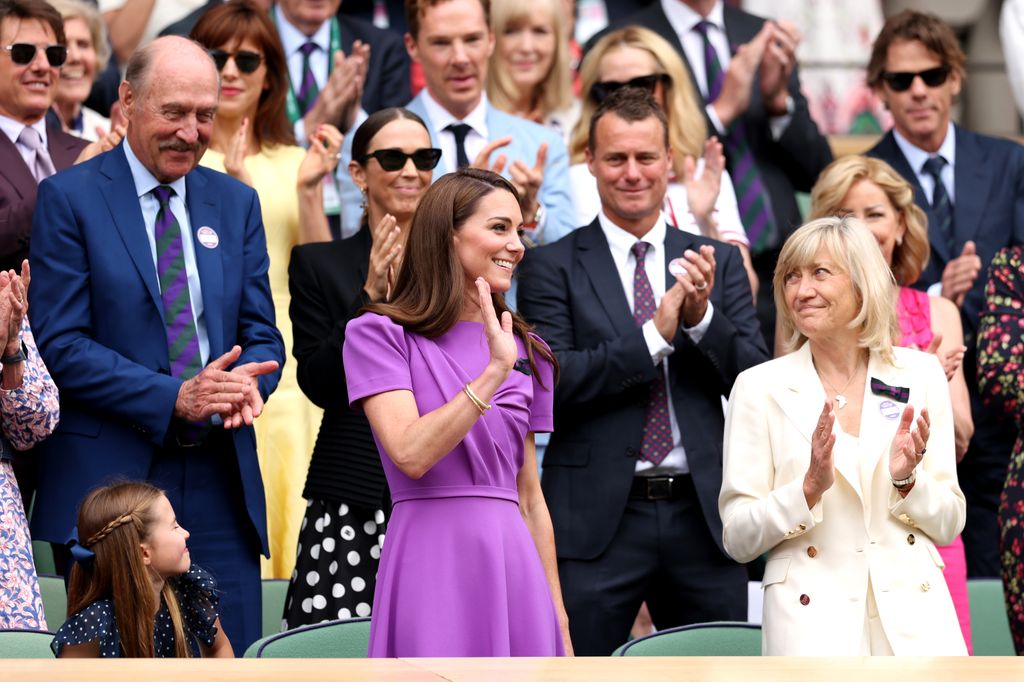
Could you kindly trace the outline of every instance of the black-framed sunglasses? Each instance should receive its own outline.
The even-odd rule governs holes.
[[[259,67],[263,60],[262,55],[251,51],[239,51],[234,53],[230,53],[222,50],[208,50],[209,54],[215,63],[219,72],[225,67],[229,58],[233,58],[236,66],[241,73],[250,74],[256,71]]]
[[[591,93],[595,101],[599,104],[602,102],[614,92],[625,87],[634,87],[643,89],[653,96],[658,84],[667,82],[670,80],[667,74],[653,74],[633,78],[626,82],[612,81],[603,81],[597,82],[592,86]]]
[[[31,64],[35,57],[38,49],[36,45],[28,43],[17,43],[4,46],[4,50],[9,51],[13,63],[17,65],[23,66]],[[51,67],[59,67],[63,65],[67,58],[67,49],[65,45],[53,44],[43,48],[45,54],[48,62]]]
[[[883,72],[882,78],[892,91],[901,92],[908,90],[912,85],[915,78],[919,76],[927,87],[937,87],[945,83],[951,71],[950,65],[942,65],[919,72]]]
[[[382,169],[391,172],[401,170],[411,157],[416,168],[421,171],[433,170],[437,165],[441,157],[442,151],[436,148],[420,148],[411,153],[407,153],[398,148],[389,148],[385,149],[379,149],[369,153],[356,161],[365,164],[370,157],[376,158]]]

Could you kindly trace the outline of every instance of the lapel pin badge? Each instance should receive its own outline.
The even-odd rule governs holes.
[[[909,402],[909,397],[910,389],[905,387],[893,386],[888,385],[876,378],[872,377],[870,381],[871,392],[876,395],[889,397],[897,402],[904,403]]]
[[[209,249],[215,249],[219,244],[219,238],[215,230],[208,226],[202,226],[197,231],[197,239],[201,245]]]
[[[883,400],[879,405],[879,410],[882,416],[889,420],[895,420],[899,418],[902,412],[901,408],[895,402],[888,400]]]

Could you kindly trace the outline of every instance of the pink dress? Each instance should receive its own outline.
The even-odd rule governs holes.
[[[901,287],[898,300],[898,315],[902,337],[900,346],[927,350],[934,336],[931,326],[929,297],[927,293],[906,287]],[[951,595],[969,653],[973,653],[971,635],[969,603],[966,581],[966,566],[965,551],[961,536],[957,537],[950,545],[937,548],[945,564],[944,576]]]

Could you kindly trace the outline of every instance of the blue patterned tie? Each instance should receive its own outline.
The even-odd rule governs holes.
[[[932,211],[935,218],[939,234],[945,238],[950,254],[956,254],[954,238],[953,207],[941,175],[942,170],[947,161],[941,156],[928,157],[923,166],[923,171],[934,179],[934,188],[931,203]]]
[[[664,460],[673,447],[666,382],[663,370],[659,364],[657,377],[650,385],[650,394],[646,408],[645,421],[642,437],[640,458],[657,466]],[[645,268],[645,255],[651,244],[639,240],[630,248],[636,260],[636,266],[633,279],[634,299],[633,317],[638,327],[653,318],[657,308],[654,295]]]

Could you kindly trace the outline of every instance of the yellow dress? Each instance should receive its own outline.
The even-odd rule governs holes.
[[[282,145],[265,149],[258,154],[247,157],[245,162],[260,200],[270,262],[269,277],[277,324],[284,338],[286,359],[280,383],[255,424],[257,447],[266,494],[268,534],[271,558],[263,560],[262,573],[264,578],[290,578],[294,565],[297,539],[306,504],[302,494],[310,457],[322,417],[322,411],[308,400],[298,387],[295,362],[292,352],[292,332],[289,313],[288,265],[292,248],[298,243],[299,230],[296,182],[299,167],[306,151],[299,147]],[[201,160],[202,166],[225,172],[224,155],[209,148]]]

